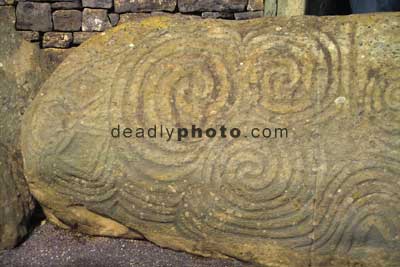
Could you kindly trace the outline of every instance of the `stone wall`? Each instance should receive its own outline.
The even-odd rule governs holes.
[[[0,0],[0,5],[11,5],[15,6],[17,19],[16,24],[16,29],[23,32],[27,40],[34,42],[39,42],[42,48],[67,48],[78,45],[95,34],[106,30],[119,24],[131,19],[140,19],[148,16],[157,15],[161,13],[173,14],[178,13],[185,15],[192,15],[207,18],[235,19],[240,20],[261,17],[264,12],[264,0],[203,0],[199,1],[195,0],[77,0]]]

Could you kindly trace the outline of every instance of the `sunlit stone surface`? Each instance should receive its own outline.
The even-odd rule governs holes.
[[[164,17],[129,23],[94,38],[77,49],[45,84],[24,118],[23,131],[23,151],[26,174],[32,191],[54,223],[94,234],[137,237],[142,236],[162,246],[209,256],[228,256],[269,266],[398,266],[400,262],[400,164],[400,81],[399,77],[400,59],[400,14],[367,16],[272,18],[241,22],[185,20]],[[182,141],[160,139],[113,138],[109,132],[119,124],[123,127],[152,127],[156,124],[168,127],[216,127],[220,125],[239,128],[244,131],[256,127],[286,127],[290,133],[284,139],[222,138],[186,139]]]

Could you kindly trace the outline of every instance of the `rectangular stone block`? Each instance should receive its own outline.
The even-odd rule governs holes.
[[[112,27],[107,14],[107,10],[103,9],[92,9],[86,8],[83,10],[82,23],[82,31],[87,32],[99,32],[104,31]]]
[[[234,13],[228,12],[202,12],[202,18],[219,19],[234,19]]]
[[[211,12],[215,11],[222,12],[236,12],[245,11],[247,4],[247,0],[214,0],[216,1],[208,0],[204,0],[200,1],[196,0],[179,0],[178,5],[179,11],[183,13],[194,12]]]
[[[82,23],[82,12],[77,10],[58,10],[54,12],[53,13],[53,18],[54,30],[59,31],[80,31]]]
[[[83,7],[98,8],[102,8],[107,9],[111,8],[113,4],[113,0],[82,0],[82,5]]]
[[[114,0],[114,8],[116,13],[135,12],[141,12],[162,11],[174,11],[176,7],[176,0]]]
[[[80,9],[82,6],[80,1],[75,1],[71,2],[55,2],[51,4],[52,11],[53,10],[63,10],[76,9]]]
[[[46,32],[43,37],[42,43],[42,47],[45,48],[68,48],[72,45],[73,37],[72,33],[62,32]]]
[[[264,13],[263,11],[248,11],[250,12],[246,12],[234,13],[234,16],[236,20],[242,20],[258,18],[262,17]]]
[[[18,2],[16,9],[16,29],[27,30],[39,31],[43,32],[50,31],[53,29],[51,14],[51,7],[49,3],[25,2]]]

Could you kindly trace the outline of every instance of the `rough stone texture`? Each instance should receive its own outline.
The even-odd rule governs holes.
[[[74,32],[73,35],[73,44],[75,45],[79,45],[81,44],[90,38],[99,33],[95,32]]]
[[[277,15],[280,16],[293,16],[302,15],[306,14],[306,0],[278,0],[278,4]]]
[[[73,36],[72,33],[62,32],[48,32],[44,34],[42,44],[43,48],[69,48],[72,44],[73,40]]]
[[[35,2],[47,2],[51,3],[60,2],[72,2],[81,1],[79,0],[18,0],[18,2],[24,2],[28,1]]]
[[[263,11],[255,11],[251,12],[246,12],[234,13],[234,18],[237,20],[242,20],[258,18],[262,17],[264,13]]]
[[[178,13],[158,12],[153,12],[151,13],[131,13],[121,14],[120,17],[119,24],[121,24],[132,21],[139,23],[144,20],[155,16],[160,16],[173,18],[189,20],[197,20],[201,18],[198,16],[187,15],[183,15]]]
[[[34,208],[34,204],[29,192],[23,173],[23,167],[20,149],[20,126],[21,116],[38,91],[41,84],[64,58],[64,54],[58,53],[56,60],[54,51],[39,50],[37,44],[31,44],[23,40],[25,34],[16,33],[14,27],[15,20],[13,7],[0,7],[0,14],[0,108],[0,232],[0,250],[12,248],[20,242],[30,230],[30,217]]]
[[[115,12],[119,13],[130,12],[141,12],[162,11],[174,11],[176,7],[176,0],[114,0],[114,4]]]
[[[264,3],[265,3],[264,10],[264,15],[267,16],[277,16],[278,6],[278,1],[276,0],[265,0]]]
[[[143,20],[152,16],[150,13],[125,13],[127,14],[122,14],[120,15],[119,24],[122,24],[130,21],[134,21],[139,22]]]
[[[108,13],[109,20],[111,24],[113,27],[117,25],[119,21],[120,17],[120,15],[115,13],[110,13],[109,15]]]
[[[38,47],[23,40],[22,36],[16,34],[14,29],[15,17],[15,10],[11,7],[0,7],[0,119],[0,250],[10,248],[14,246],[27,234],[29,226],[29,218],[34,207],[32,199],[29,193],[28,188],[22,173],[23,167],[20,155],[19,142],[21,114],[25,109],[27,104],[36,93],[35,88],[39,83],[38,78],[34,76],[37,67],[33,65],[33,59],[38,52]]]
[[[233,13],[223,12],[202,12],[202,18],[220,19],[234,19],[234,15]]]
[[[54,30],[59,31],[80,31],[82,22],[82,12],[77,10],[58,10],[53,13],[53,16]]]
[[[54,10],[65,10],[76,9],[80,9],[82,6],[80,1],[76,1],[72,2],[56,2],[51,4],[51,8]]]
[[[32,42],[36,42],[40,40],[40,36],[39,32],[31,31],[19,31],[20,35],[21,33],[23,37],[26,41]]]
[[[302,15],[306,14],[306,0],[266,0],[265,2],[265,6],[264,11],[266,16],[291,16]]]
[[[111,24],[110,22],[107,14],[107,10],[101,9],[92,9],[86,8],[83,10],[82,25],[82,31],[92,32],[95,31],[103,31],[109,28],[111,28]]]
[[[82,3],[83,7],[97,8],[101,8],[108,9],[112,7],[113,1],[114,0],[82,0]]]
[[[74,49],[75,48],[71,48],[67,50],[63,49],[51,48],[47,48],[45,49],[41,49],[40,58],[41,69],[42,69],[45,74],[46,72],[45,78],[51,74],[56,68]]]
[[[43,31],[41,32],[51,31],[52,29],[51,7],[49,3],[25,2],[18,2],[16,10],[16,14],[17,18],[16,27],[18,29],[24,30]]]
[[[0,251],[4,249],[10,249],[19,243],[28,233],[30,226],[30,222],[29,221],[34,207],[34,203],[29,191],[23,175],[23,167],[21,157],[18,151],[9,148],[1,143],[0,144],[0,199],[1,203],[0,212]],[[2,117],[5,112],[1,112]]]
[[[250,0],[248,1],[247,10],[252,11],[263,11],[264,9],[264,0]]]
[[[15,4],[15,0],[0,0],[0,5],[14,5]]]
[[[211,11],[228,12],[226,11],[233,12],[238,12],[246,10],[247,0],[204,0],[200,1],[196,0],[179,0],[178,5],[179,11],[183,13],[190,12],[204,12]]]
[[[95,37],[78,48],[69,56],[46,83],[24,117],[22,145],[26,175],[32,192],[42,205],[49,219],[60,226],[100,235],[144,237],[161,246],[208,256],[220,257],[229,256],[267,266],[364,266],[379,267],[400,265],[400,197],[399,95],[400,39],[400,14],[389,14],[336,17],[279,17],[246,21],[186,20],[164,17],[123,24],[110,32]],[[182,142],[163,139],[112,138],[110,131],[119,124],[123,127],[189,127],[194,124],[203,128],[219,126],[238,127],[245,132],[254,127],[288,127],[289,133],[285,139],[222,138],[187,139]]]
[[[29,230],[29,219],[34,206],[23,173],[22,159],[20,149],[20,132],[21,118],[26,108],[37,93],[42,83],[58,64],[54,62],[52,58],[39,49],[37,44],[33,44],[25,41],[23,35],[15,31],[15,11],[13,7],[0,7],[0,131],[0,250],[13,247],[22,240]]]

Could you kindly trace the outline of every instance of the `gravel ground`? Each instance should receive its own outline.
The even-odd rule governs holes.
[[[185,266],[189,267],[244,267],[249,265],[237,261],[210,259],[196,256],[181,252],[161,248],[147,241],[118,239],[99,237],[91,237],[69,232],[55,227],[50,224],[45,224],[36,228],[28,239],[16,249],[0,252],[0,266],[21,267],[58,266],[59,267],[69,266],[80,267],[107,267],[138,266],[155,267],[166,266],[181,267]]]

